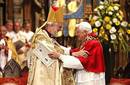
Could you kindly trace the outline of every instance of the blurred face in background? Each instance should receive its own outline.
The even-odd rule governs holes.
[[[2,37],[6,35],[7,31],[6,27],[4,26],[0,26],[0,37]]]
[[[6,27],[8,31],[9,32],[13,31],[13,23],[14,22],[11,21],[7,22]]]
[[[31,23],[27,23],[24,25],[24,29],[27,33],[28,32],[31,30]]]
[[[15,32],[19,32],[21,28],[21,26],[19,22],[15,22],[14,27]]]

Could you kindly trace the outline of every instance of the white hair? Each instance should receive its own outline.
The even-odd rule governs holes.
[[[85,30],[89,33],[93,32],[92,31],[92,28],[90,24],[87,22],[82,22],[76,25],[76,27],[77,27],[81,30]]]

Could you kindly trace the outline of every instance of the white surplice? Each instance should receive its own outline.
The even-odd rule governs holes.
[[[3,70],[8,61],[11,59],[12,51],[10,50],[8,50],[8,55],[5,54],[5,49],[1,49],[0,52],[0,68]],[[0,44],[5,46],[6,44],[5,40],[3,39],[1,39],[0,42]]]
[[[34,34],[32,31],[26,32],[24,30],[25,37],[28,42],[29,42]]]
[[[15,38],[14,36],[13,42],[16,42],[20,40],[21,41],[24,43],[26,42],[26,34],[22,31],[18,31],[20,32],[15,33]],[[30,36],[29,34],[28,36]]]

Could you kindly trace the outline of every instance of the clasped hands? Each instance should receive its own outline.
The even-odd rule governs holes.
[[[86,51],[82,49],[81,50],[77,52],[73,52],[72,55],[73,56],[77,57],[80,56],[86,56],[87,58],[88,55]]]
[[[81,49],[83,50],[81,50],[77,52],[73,52],[72,55],[73,56],[77,57],[78,56],[88,56],[88,55],[85,50]],[[52,52],[48,54],[50,58],[59,58],[61,54],[59,52],[53,51],[55,52]]]

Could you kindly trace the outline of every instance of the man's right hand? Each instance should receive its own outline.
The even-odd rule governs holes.
[[[60,53],[56,52],[51,52],[47,55],[49,55],[49,57],[54,58],[59,58],[60,57]]]

